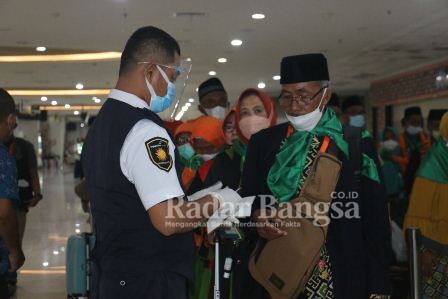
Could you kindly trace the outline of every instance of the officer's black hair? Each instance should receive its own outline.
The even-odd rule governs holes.
[[[346,112],[348,108],[352,107],[353,106],[360,106],[364,107],[364,105],[361,98],[358,96],[354,95],[347,98],[343,101],[341,108],[343,112]]]
[[[119,73],[120,76],[127,73],[135,68],[138,62],[151,60],[156,63],[167,64],[172,62],[176,53],[180,56],[180,48],[178,42],[170,35],[166,32],[158,28],[152,26],[148,26],[137,29],[128,40],[122,53],[121,58]]]
[[[3,121],[8,115],[16,113],[15,103],[13,98],[5,89],[1,88],[0,89],[0,121]]]

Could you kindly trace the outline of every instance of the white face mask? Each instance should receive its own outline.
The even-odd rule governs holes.
[[[323,113],[323,109],[321,110],[320,111],[320,107],[325,96],[327,91],[326,87],[322,96],[319,104],[315,110],[307,114],[299,116],[294,117],[287,114],[286,115],[286,116],[289,121],[297,131],[310,131],[316,127],[321,118]]]
[[[422,130],[422,128],[421,127],[413,126],[408,126],[407,131],[408,134],[413,135],[419,134]]]
[[[198,154],[199,158],[200,157],[206,162],[215,158],[218,154],[219,153],[216,153],[212,154]]]
[[[397,141],[393,140],[386,140],[388,141],[384,141],[383,144],[384,148],[388,150],[392,150],[398,147],[399,145],[399,143]]]
[[[216,106],[216,107],[208,109],[203,109],[206,111],[207,115],[213,117],[217,119],[224,120],[224,119],[228,112],[228,108],[226,107]]]
[[[268,118],[260,116],[255,115],[251,115],[251,116],[244,117],[244,118],[240,120],[239,125],[241,132],[245,138],[249,140],[252,135],[260,131],[269,127],[271,122],[271,118]]]

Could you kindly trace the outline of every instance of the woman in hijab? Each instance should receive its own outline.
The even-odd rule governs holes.
[[[423,294],[421,298],[448,298],[448,211],[448,111],[443,117],[440,126],[440,135],[432,146],[422,162],[418,171],[412,191],[411,195],[409,208],[405,218],[404,228],[419,227],[423,236],[421,252],[422,270],[424,278],[424,285],[421,290]]]
[[[249,88],[242,92],[238,100],[234,109],[236,131],[238,138],[233,140],[233,145],[218,155],[215,160],[214,164],[207,177],[205,183],[206,187],[210,186],[219,181],[225,185],[235,190],[239,188],[242,169],[244,164],[247,145],[251,136],[261,130],[276,125],[277,119],[277,115],[275,111],[273,103],[269,95],[254,88]],[[226,118],[232,118],[232,110]]]
[[[277,120],[277,116],[271,98],[265,93],[253,88],[249,88],[242,92],[237,102],[235,107],[227,116],[224,123],[224,133],[226,134],[228,141],[232,141],[232,145],[222,152],[216,157],[213,165],[205,181],[205,187],[211,186],[220,180],[225,185],[235,190],[239,189],[241,176],[246,154],[246,147],[252,135],[262,130],[275,125]],[[224,270],[224,262],[230,258],[233,260],[233,269],[231,277],[228,279],[221,278],[220,282],[221,290],[221,298],[243,299],[242,294],[242,290],[247,287],[246,281],[252,281],[247,266],[251,248],[251,235],[256,236],[255,231],[251,234],[250,230],[238,228],[238,235],[242,236],[239,240],[231,239],[223,239],[221,242],[220,258],[221,264],[221,274]],[[233,116],[238,140],[230,131]],[[213,250],[209,256],[214,259]]]
[[[182,183],[185,190],[189,189],[190,185],[195,177],[197,169],[202,165],[203,161],[200,157],[197,156],[190,142],[193,129],[194,129],[194,120],[188,121],[178,126],[174,134],[174,140],[179,152],[181,161],[182,169]]]

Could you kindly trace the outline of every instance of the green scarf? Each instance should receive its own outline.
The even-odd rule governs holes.
[[[247,149],[247,145],[242,142],[239,140],[238,140],[234,142],[233,146],[234,150],[237,154],[241,156],[240,169],[241,173],[242,171],[244,166],[246,155]]]
[[[291,200],[296,194],[299,187],[300,180],[306,163],[307,154],[309,151],[314,136],[320,137],[327,136],[331,138],[348,159],[348,144],[344,139],[342,126],[339,120],[335,114],[331,109],[325,109],[322,117],[316,127],[310,131],[295,131],[284,143],[277,154],[276,159],[268,175],[267,182],[269,187],[273,194],[277,198],[279,203]],[[363,167],[362,174],[378,182],[379,178],[377,169],[373,160],[363,153]]]
[[[194,156],[189,159],[188,160],[181,156],[181,161],[182,165],[186,168],[189,168],[193,170],[197,170],[204,162],[202,158],[199,156],[195,154]]]
[[[428,152],[423,160],[419,169],[417,175],[436,182],[444,184],[448,184],[448,143],[440,136]]]

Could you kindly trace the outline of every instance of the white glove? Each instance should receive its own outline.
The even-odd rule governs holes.
[[[188,201],[195,201],[212,193],[221,189],[223,185],[222,186],[222,182],[218,181],[220,182],[218,182],[210,187],[201,190],[189,196],[187,196]]]

